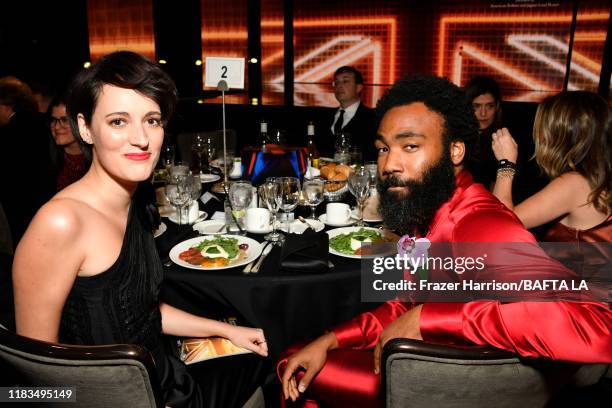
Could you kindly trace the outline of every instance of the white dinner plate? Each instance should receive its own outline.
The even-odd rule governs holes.
[[[366,222],[370,222],[372,223],[377,222],[381,222],[384,220],[381,218],[364,218],[363,221]],[[359,211],[356,209],[355,208],[352,212],[351,217],[357,220],[359,220]]]
[[[229,265],[218,267],[204,267],[197,265],[193,265],[180,259],[179,254],[195,246],[203,241],[216,239],[212,236],[205,236],[193,238],[182,242],[176,245],[170,250],[169,257],[177,265],[192,269],[205,270],[219,270],[232,268],[245,265],[256,259],[262,253],[262,244],[250,238],[236,235],[226,235],[227,238],[234,238],[238,241],[237,245],[246,244],[248,245],[246,257],[240,260],[231,262]]]
[[[327,219],[326,214],[322,214],[319,216],[319,220],[324,224],[333,227],[342,227],[349,226],[357,222],[357,219],[355,219],[351,217],[347,222],[343,223],[331,223],[327,222]]]
[[[198,217],[196,218],[192,218],[187,220],[185,219],[181,219],[181,225],[191,224],[198,219],[203,219],[207,218],[208,214],[205,212],[199,209],[198,213]],[[179,223],[178,217],[176,211],[175,211],[167,216],[167,218],[171,221],[177,224]]]
[[[340,252],[332,248],[330,243],[329,249],[330,253],[342,257],[358,259],[379,257],[393,255],[396,251],[396,245],[388,245],[390,246],[389,250],[382,253],[363,255],[348,254]],[[341,228],[338,228],[327,231],[331,243],[331,239],[339,235],[358,231],[361,229],[371,230],[380,232],[382,235],[382,231],[376,228],[368,227],[345,227]]]
[[[200,179],[202,183],[209,183],[214,182],[221,179],[220,175],[214,174],[200,174]]]
[[[163,234],[167,229],[167,227],[165,223],[161,222],[159,226],[154,232],[154,238],[156,238]]]
[[[225,225],[225,221],[218,219],[212,219],[210,220],[202,221],[194,224],[192,228],[196,231],[203,235],[221,235],[226,233],[225,228],[220,228]]]

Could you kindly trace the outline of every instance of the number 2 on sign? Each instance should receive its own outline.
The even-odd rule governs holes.
[[[227,66],[223,65],[221,68],[222,71],[221,78],[226,79],[227,79],[227,70],[228,70]]]

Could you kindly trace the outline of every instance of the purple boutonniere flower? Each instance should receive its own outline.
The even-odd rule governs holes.
[[[405,256],[409,257],[410,262],[416,270],[418,270],[422,279],[425,279],[427,274],[427,268],[423,261],[427,259],[428,251],[432,243],[426,238],[420,238],[412,237],[405,235],[400,238],[397,244],[397,251],[400,256]],[[418,258],[421,258],[420,266],[414,266],[419,264]]]

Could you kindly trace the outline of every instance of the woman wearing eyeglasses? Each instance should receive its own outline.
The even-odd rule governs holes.
[[[78,180],[87,172],[88,165],[76,139],[70,127],[66,109],[65,101],[63,97],[56,97],[49,106],[49,123],[52,136],[55,143],[52,147],[52,160],[57,170],[57,176],[56,187],[58,191]]]

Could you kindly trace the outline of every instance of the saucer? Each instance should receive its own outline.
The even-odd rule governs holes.
[[[204,219],[207,217],[207,213],[201,210],[198,211],[198,216],[195,218],[191,217],[190,216],[188,220],[181,219],[181,225],[191,224],[195,222],[198,219]],[[175,211],[167,217],[169,220],[177,224],[179,223],[178,217],[176,211]]]
[[[226,229],[221,227],[225,225],[225,220],[211,219],[194,224],[192,228],[196,231],[203,235],[221,235],[226,233]]]
[[[246,227],[246,231],[249,233],[256,234],[266,234],[272,232],[272,226],[271,224],[267,226],[269,227],[260,230],[252,229],[248,229],[250,228]]]
[[[214,182],[221,179],[220,175],[214,174],[200,174],[200,177],[201,183],[209,183]]]
[[[319,220],[323,223],[329,226],[336,227],[340,227],[349,226],[359,221],[353,218],[349,218],[345,223],[331,223],[327,221],[327,219],[326,214],[323,214],[319,216]]]

